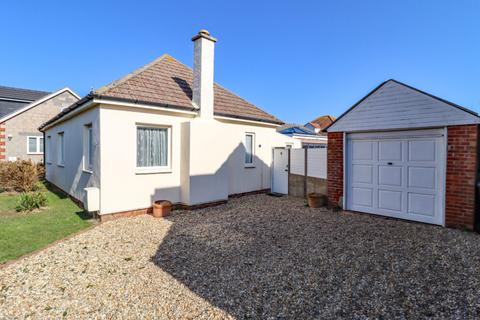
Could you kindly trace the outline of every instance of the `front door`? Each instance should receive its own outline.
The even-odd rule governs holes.
[[[284,148],[275,148],[273,154],[273,177],[272,192],[284,194],[288,194],[288,150]]]

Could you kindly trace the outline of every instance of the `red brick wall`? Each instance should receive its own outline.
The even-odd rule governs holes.
[[[464,228],[472,230],[474,228],[475,202],[475,186],[477,171],[477,153],[478,125],[464,125],[462,126],[452,126],[448,127],[448,144],[446,186],[446,195],[445,222],[448,227]]]
[[[5,134],[5,123],[0,123],[0,160],[4,160],[6,156],[5,139],[6,139]]]
[[[343,194],[343,132],[329,132],[328,135],[327,162],[327,177],[328,179],[327,190],[329,202],[332,205],[336,205]]]

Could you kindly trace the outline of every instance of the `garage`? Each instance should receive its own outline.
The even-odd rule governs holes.
[[[443,130],[427,130],[425,131],[403,131],[388,133],[348,134],[347,139],[347,188],[346,209],[435,224],[443,224],[443,186],[445,165],[444,162],[445,146]]]
[[[476,190],[479,175],[478,140],[480,118],[475,112],[402,83],[395,80],[388,80],[380,85],[349,109],[327,128],[328,136],[327,165],[328,197],[331,205],[338,205],[348,210],[444,226],[470,229],[474,229],[477,209]]]

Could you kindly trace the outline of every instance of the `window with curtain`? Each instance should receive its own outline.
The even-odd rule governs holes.
[[[27,148],[28,154],[43,154],[43,137],[39,136],[30,136],[28,137],[27,138]]]
[[[245,164],[248,165],[253,165],[254,149],[254,134],[250,133],[247,133],[245,136]]]
[[[59,134],[58,132],[57,151],[57,164],[62,165],[64,165],[65,155],[64,135],[64,132],[60,132]]]
[[[152,127],[137,127],[137,167],[143,168],[148,167],[169,167],[169,138],[168,136],[169,132],[168,128]]]

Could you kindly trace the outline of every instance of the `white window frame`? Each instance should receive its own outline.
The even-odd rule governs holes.
[[[43,136],[27,136],[27,154],[32,155],[41,155],[45,152],[40,152],[41,138],[42,140]],[[36,151],[34,152],[30,152],[29,147],[29,140],[32,138],[36,140]]]
[[[51,146],[51,136],[49,135],[46,137],[44,149],[45,157],[46,164],[49,164],[49,166],[52,162],[52,158],[51,160],[52,155]]]
[[[57,133],[57,165],[63,167],[65,164],[65,135],[63,131]]]
[[[135,162],[135,174],[144,174],[167,173],[171,173],[172,169],[171,165],[172,163],[171,158],[172,160],[172,127],[168,125],[156,124],[136,123],[135,128],[135,158],[134,156]],[[137,142],[137,132],[138,128],[146,128],[163,129],[167,129],[167,166],[145,167],[138,167],[137,164],[138,145]]]
[[[92,164],[90,161],[91,156],[90,153],[90,144],[92,144],[92,150],[93,148],[93,130],[92,123],[89,123],[84,125],[83,139],[83,171],[90,173],[94,172],[93,171],[93,157],[92,160]]]
[[[255,133],[251,132],[246,132],[244,138],[245,155],[244,156],[244,165],[246,168],[250,168],[255,167],[255,156],[256,152],[255,151],[256,147],[255,142]],[[252,148],[251,152],[252,156],[252,161],[251,163],[247,163],[246,160],[247,146],[246,139],[247,141],[247,136],[251,136],[252,138]]]

